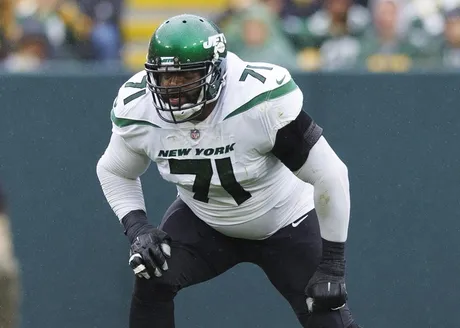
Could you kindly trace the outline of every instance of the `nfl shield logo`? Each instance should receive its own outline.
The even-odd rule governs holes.
[[[192,129],[190,133],[190,137],[195,140],[199,138],[200,136],[200,131],[196,129]]]

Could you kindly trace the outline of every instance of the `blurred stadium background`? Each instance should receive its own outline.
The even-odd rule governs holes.
[[[171,0],[167,1],[149,0],[0,0],[0,66],[8,72],[39,71],[45,69],[56,69],[60,64],[69,69],[83,63],[101,63],[128,70],[142,70],[148,40],[155,28],[168,16],[185,12],[198,14],[215,20],[226,34],[232,50],[247,60],[270,61],[300,71],[325,70],[329,71],[359,69],[373,72],[445,69],[458,69],[460,65],[460,5],[458,0],[216,0]]]
[[[325,129],[329,141],[349,166],[353,201],[348,256],[351,307],[364,328],[460,328],[457,312],[460,268],[460,201],[460,154],[457,150],[460,142],[460,0],[72,0],[0,0],[0,179],[11,204],[11,224],[21,279],[21,308],[18,314],[21,328],[127,328],[132,275],[127,265],[127,242],[100,190],[95,172],[96,162],[106,146],[110,133],[109,111],[119,86],[135,71],[143,69],[149,37],[164,18],[181,13],[194,13],[215,20],[226,34],[230,50],[249,61],[265,61],[289,67],[305,95],[305,107]],[[177,297],[177,327],[198,328],[282,328],[297,327],[297,322],[289,309],[256,266],[242,265],[209,283],[191,288]],[[174,196],[174,188],[161,182],[154,168],[143,181],[151,217],[158,220]]]

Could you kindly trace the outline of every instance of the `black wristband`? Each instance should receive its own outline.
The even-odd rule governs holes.
[[[345,243],[337,242],[333,242],[323,239],[322,240],[323,249],[322,252],[322,260],[320,265],[327,263],[323,269],[327,269],[327,271],[331,271],[328,273],[335,275],[344,275],[345,271]]]
[[[128,238],[131,244],[132,244],[136,237],[145,232],[152,230],[153,226],[149,224],[146,214],[143,210],[135,210],[130,212],[122,218],[121,222],[124,227],[124,233]]]
[[[328,260],[343,260],[345,257],[345,243],[339,242],[333,242],[323,239],[322,240],[322,245],[323,249],[322,254],[323,259]]]

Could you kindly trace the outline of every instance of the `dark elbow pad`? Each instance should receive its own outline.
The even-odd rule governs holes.
[[[292,171],[296,171],[301,168],[307,159],[311,149],[322,135],[322,128],[316,124],[310,116],[306,112],[301,111],[295,120],[278,130],[274,146],[271,152],[287,167]]]

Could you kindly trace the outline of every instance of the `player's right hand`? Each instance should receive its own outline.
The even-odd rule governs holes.
[[[322,258],[313,276],[311,277],[305,290],[307,298],[307,304],[309,311],[315,313],[333,311],[338,310],[345,306],[348,298],[345,281],[345,260],[344,251],[345,243],[327,241],[323,239],[322,244],[323,251]]]
[[[345,282],[343,275],[337,274],[337,270],[334,270],[334,266],[337,267],[335,264],[321,263],[313,276],[309,282],[306,289],[307,305],[310,312],[325,312],[337,310],[345,306],[348,297]]]
[[[129,264],[137,277],[149,279],[153,276],[160,277],[162,276],[162,272],[168,270],[168,265],[166,259],[171,257],[171,249],[170,245],[171,239],[165,232],[154,227],[151,231],[137,236],[131,246],[130,252]]]

